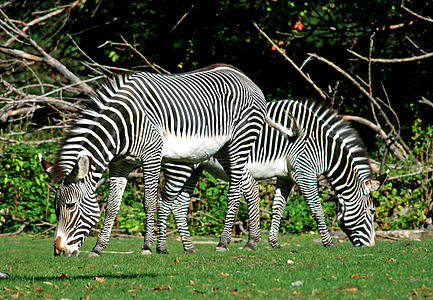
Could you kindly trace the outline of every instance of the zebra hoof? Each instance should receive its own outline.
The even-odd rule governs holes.
[[[336,246],[333,242],[332,244],[324,245],[324,247],[331,248],[335,248]]]
[[[143,255],[152,255],[152,251],[151,250],[143,249],[142,254]]]
[[[169,254],[168,250],[166,249],[168,248],[158,249],[157,247],[157,253],[160,254]]]
[[[102,254],[97,252],[91,251],[90,250],[88,258],[89,257],[100,257],[101,255]]]
[[[255,245],[249,242],[244,246],[243,250],[250,251],[254,251],[255,249]]]
[[[194,248],[189,248],[191,249],[186,249],[185,248],[184,253],[189,254],[197,253],[197,250]]]
[[[215,250],[217,252],[222,252],[230,250],[226,247],[217,246]]]
[[[279,243],[278,243],[276,244],[269,244],[273,247],[271,248],[278,249],[282,247]]]

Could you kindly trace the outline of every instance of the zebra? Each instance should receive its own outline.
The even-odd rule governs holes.
[[[268,244],[275,248],[280,248],[278,233],[286,202],[294,184],[296,183],[304,197],[316,222],[324,247],[335,247],[325,222],[324,214],[318,194],[318,177],[324,175],[337,195],[337,221],[354,246],[375,246],[374,216],[375,206],[370,192],[377,190],[386,178],[386,173],[374,179],[369,159],[357,132],[332,110],[309,100],[281,100],[267,103],[267,115],[274,121],[286,127],[297,128],[297,134],[288,139],[272,127],[265,124],[251,151],[247,166],[255,179],[265,179],[277,176],[276,188],[272,209],[272,220]],[[190,237],[186,217],[190,199],[197,181],[204,168],[216,177],[227,180],[227,176],[216,158],[212,158],[200,164],[179,166],[170,170],[174,166],[166,166],[171,173],[166,183],[159,205],[166,210],[172,210],[186,252],[196,252]],[[184,186],[176,197],[163,197],[171,192],[173,185]],[[159,240],[165,242],[165,232],[161,232]],[[166,248],[164,243],[159,247]]]
[[[89,256],[99,256],[108,244],[114,220],[119,210],[128,175],[134,166],[141,165],[144,172],[144,207],[146,214],[146,231],[142,254],[150,254],[155,239],[154,230],[154,217],[157,204],[157,187],[162,163],[197,163],[216,156],[229,176],[228,207],[225,224],[217,249],[226,249],[230,241],[230,234],[242,192],[249,206],[250,234],[245,249],[254,249],[260,238],[260,232],[257,184],[245,166],[251,148],[265,121],[274,126],[279,126],[266,118],[266,101],[259,87],[238,69],[228,65],[213,65],[206,68],[186,73],[165,75],[146,72],[135,72],[120,75],[108,81],[90,98],[85,108],[70,126],[58,149],[57,158],[54,164],[41,158],[42,165],[54,183],[59,183],[55,198],[55,206],[57,221],[54,244],[54,255],[78,256],[80,247],[94,225],[99,221],[100,213],[95,193],[96,184],[109,166],[109,192],[104,223],[96,244],[90,252]]]

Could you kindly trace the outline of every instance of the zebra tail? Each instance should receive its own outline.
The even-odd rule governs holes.
[[[292,116],[292,115],[288,113],[288,117],[289,116],[291,121],[289,125],[291,126],[289,127],[285,126],[279,123],[274,122],[267,114],[265,119],[267,124],[277,130],[285,136],[285,137],[290,138],[296,138],[303,134],[302,133],[302,132],[296,121]]]

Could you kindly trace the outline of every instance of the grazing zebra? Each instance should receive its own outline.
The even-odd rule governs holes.
[[[370,192],[379,188],[386,176],[381,176],[377,179],[373,179],[370,163],[358,134],[341,118],[336,116],[336,112],[310,101],[282,100],[267,104],[267,115],[274,121],[289,128],[295,126],[299,129],[297,138],[288,139],[275,129],[265,124],[251,151],[247,166],[255,179],[264,179],[276,176],[277,180],[272,210],[272,221],[269,242],[273,247],[279,247],[278,234],[280,223],[288,197],[294,183],[298,185],[318,226],[324,246],[330,247],[335,246],[325,223],[324,214],[318,194],[318,177],[322,175],[326,177],[338,196],[337,217],[339,224],[354,246],[375,246],[374,217],[375,207]],[[184,246],[185,252],[195,252],[189,233],[186,217],[190,198],[203,168],[217,177],[227,180],[227,176],[217,160],[213,158],[198,165],[184,165],[182,170],[179,166],[171,171],[175,175],[171,175],[166,183],[160,206],[167,210],[172,209]],[[184,185],[175,201],[167,201],[164,195],[170,193],[174,185]],[[165,232],[162,231],[160,240],[165,242]],[[166,244],[159,246],[164,248]]]
[[[242,191],[249,205],[250,234],[246,249],[254,249],[260,237],[257,184],[245,167],[251,148],[265,121],[266,103],[261,90],[241,72],[227,65],[214,65],[207,68],[183,74],[163,75],[144,72],[131,73],[116,77],[96,92],[80,115],[71,126],[59,149],[56,164],[51,164],[41,158],[41,163],[54,181],[60,183],[55,198],[57,221],[54,248],[54,255],[77,256],[84,240],[101,216],[95,193],[96,185],[108,165],[110,173],[110,187],[104,224],[95,246],[89,256],[99,256],[108,243],[114,220],[119,210],[128,175],[134,166],[142,164],[145,184],[144,205],[146,216],[146,232],[143,253],[150,253],[154,240],[154,218],[157,202],[157,187],[162,162],[198,163],[213,156],[217,157],[228,174],[230,186],[227,196],[228,208],[225,226],[217,249],[225,249],[230,241],[230,234]],[[267,120],[275,126],[279,125]]]

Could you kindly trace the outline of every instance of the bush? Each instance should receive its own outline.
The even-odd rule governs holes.
[[[55,151],[56,144],[45,144],[38,147],[19,143],[14,144],[9,144],[3,147],[3,152],[0,158],[0,164],[2,167],[0,170],[0,232],[15,232],[25,220],[30,222],[26,229],[33,231],[42,230],[35,225],[40,221],[45,221],[51,223],[56,223],[55,211],[50,196],[51,186],[39,163],[38,154],[46,150],[51,152]]]

